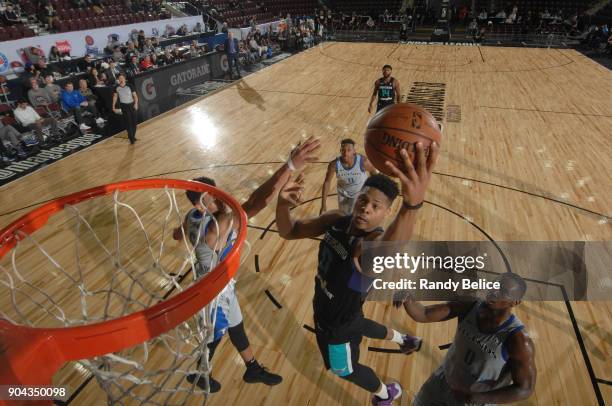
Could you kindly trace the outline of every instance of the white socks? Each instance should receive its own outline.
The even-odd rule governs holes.
[[[403,345],[404,343],[404,335],[395,330],[393,330],[393,336],[391,340],[399,345]]]
[[[374,393],[374,395],[381,399],[388,399],[389,395],[388,393],[387,386],[385,383],[381,382],[381,389],[377,392]]]

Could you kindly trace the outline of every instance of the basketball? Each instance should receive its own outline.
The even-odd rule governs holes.
[[[385,164],[385,161],[390,161],[400,168],[404,166],[399,152],[402,148],[406,149],[411,156],[415,159],[415,146],[417,142],[422,142],[428,153],[432,141],[441,143],[442,134],[434,117],[423,108],[417,105],[406,103],[398,103],[386,107],[373,116],[369,122],[365,134],[365,151],[368,158],[376,169],[388,175],[393,176],[389,169]]]

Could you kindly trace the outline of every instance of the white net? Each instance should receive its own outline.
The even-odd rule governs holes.
[[[201,255],[196,256],[194,248],[203,243],[207,223],[217,224],[217,219],[207,210],[207,193],[201,195],[200,202],[203,208],[202,219],[189,229],[182,228],[187,214],[193,207],[181,190],[165,188],[120,192],[116,191],[111,195],[91,199],[69,206],[52,217],[45,226],[31,235],[21,234],[19,243],[0,262],[0,317],[13,323],[35,327],[68,327],[115,319],[150,307],[186,289],[207,271],[214,269],[219,259],[219,254],[233,245],[234,239],[218,235],[219,227],[214,227],[217,244],[204,264]],[[118,352],[80,361],[73,365],[93,375],[106,393],[110,404],[150,404],[154,405],[183,404],[197,396],[206,401],[211,366],[207,346],[213,339],[216,298],[201,311],[175,328],[139,345]],[[83,376],[71,372],[68,366],[54,376],[54,384],[69,385],[73,390],[82,383]]]

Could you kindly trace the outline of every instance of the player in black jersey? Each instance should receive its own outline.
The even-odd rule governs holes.
[[[399,103],[401,98],[400,87],[399,81],[395,78],[391,76],[392,68],[390,65],[385,65],[382,70],[383,76],[375,82],[374,89],[368,108],[368,112],[371,113],[373,101],[378,97],[377,110],[378,111],[387,106],[395,103]]]
[[[421,205],[438,155],[438,145],[433,143],[430,155],[426,158],[423,145],[417,143],[417,163],[415,168],[405,149],[401,150],[405,170],[401,170],[387,161],[388,168],[400,179],[403,203],[395,218],[386,231],[380,227],[391,210],[393,201],[400,192],[392,179],[380,174],[370,176],[366,181],[357,199],[351,215],[345,216],[339,211],[328,211],[316,218],[304,219],[291,218],[290,208],[298,203],[303,187],[303,181],[288,181],[279,194],[276,212],[276,220],[280,236],[285,239],[299,239],[310,238],[325,234],[319,249],[319,259],[313,303],[317,342],[326,367],[335,374],[373,393],[373,405],[388,405],[401,396],[402,390],[398,383],[383,384],[370,368],[359,363],[359,345],[363,337],[392,340],[400,345],[402,351],[408,353],[420,349],[420,339],[404,335],[364,317],[362,308],[364,295],[369,289],[369,279],[376,276],[371,270],[362,269],[360,264],[361,244],[362,240],[405,241],[410,240],[418,209]]]

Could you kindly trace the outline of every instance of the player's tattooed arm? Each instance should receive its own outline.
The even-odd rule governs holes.
[[[318,160],[317,154],[321,146],[319,140],[312,136],[297,145],[291,152],[290,157],[292,168],[287,163],[282,166],[267,180],[253,192],[242,206],[246,213],[248,218],[255,216],[268,205],[283,184],[287,182],[291,175],[292,170],[299,171],[303,169],[307,164]]]
[[[535,387],[537,372],[535,364],[535,350],[533,342],[526,332],[520,331],[510,336],[507,340],[508,362],[512,379],[512,384],[501,388],[486,392],[470,393],[454,392],[455,397],[461,400],[469,403],[486,404],[503,404],[512,403],[527,399],[533,392]]]
[[[326,211],[326,203],[329,192],[330,185],[335,173],[336,160],[334,158],[328,165],[324,182],[322,188],[322,193],[321,208],[319,213],[320,215]]]
[[[279,193],[276,211],[276,222],[280,237],[288,240],[310,238],[323,234],[328,227],[343,216],[342,212],[335,210],[329,211],[315,218],[297,219],[292,218],[290,210],[299,204],[304,187],[304,180],[301,174],[297,179],[287,181]]]
[[[429,156],[425,157],[425,150],[423,144],[419,142],[416,146],[416,167],[413,165],[412,160],[408,153],[405,149],[401,149],[400,154],[403,160],[403,168],[400,169],[392,163],[387,160],[386,164],[390,171],[399,179],[401,186],[401,192],[403,203],[395,218],[383,234],[380,239],[384,241],[408,241],[411,237],[416,218],[417,210],[413,210],[423,203],[432,172],[435,166],[439,152],[439,147],[435,142],[431,144]]]

